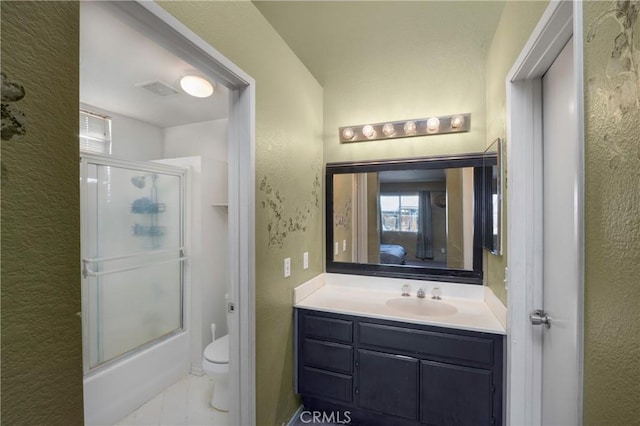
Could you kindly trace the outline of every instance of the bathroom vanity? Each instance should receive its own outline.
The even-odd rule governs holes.
[[[434,285],[443,286],[438,283],[422,283],[427,295],[426,299],[416,299],[415,289],[409,297],[402,298],[399,292],[329,285],[320,287],[295,304],[296,385],[306,410],[348,411],[352,424],[375,425],[497,425],[503,424],[503,371],[504,329],[481,297],[452,297],[460,286],[444,284],[443,302],[429,300]],[[438,303],[455,309],[454,313],[447,310],[432,310],[433,316],[428,314],[428,309],[437,308]],[[418,309],[427,309],[421,314]]]
[[[486,237],[498,242],[499,193],[487,190],[498,159],[496,153],[469,153],[464,154],[395,160],[329,163],[326,168],[326,273],[296,288],[294,293],[296,386],[306,410],[322,411],[331,418],[365,426],[414,425],[446,426],[453,425],[503,425],[505,307],[483,283],[483,246],[488,247]],[[490,249],[497,254],[500,250],[494,243]]]

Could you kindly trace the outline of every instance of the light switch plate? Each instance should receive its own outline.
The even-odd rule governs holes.
[[[334,253],[335,255],[339,255],[339,242],[336,241],[335,244],[335,248]]]
[[[308,252],[304,252],[303,255],[303,269],[308,269],[309,267],[309,256]]]
[[[291,274],[291,260],[290,258],[286,258],[285,260],[284,258],[284,277],[286,278],[290,276]]]
[[[343,252],[345,252],[347,248],[347,241],[345,240],[343,240]]]

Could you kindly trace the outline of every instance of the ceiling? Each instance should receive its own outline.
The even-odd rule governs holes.
[[[214,93],[210,98],[196,98],[186,94],[180,89],[179,80],[184,74],[195,72],[202,75],[196,69],[143,34],[128,23],[128,19],[105,2],[81,2],[80,55],[80,101],[85,104],[142,121],[163,128],[224,118],[228,118],[228,90],[221,84],[216,85]],[[146,83],[159,80],[173,88],[179,93],[167,96],[159,96],[138,86],[142,83]]]
[[[485,57],[504,7],[505,1],[270,1],[254,0],[255,5],[319,82],[323,86],[340,77],[342,70],[358,67],[380,66],[385,61],[398,61],[410,63],[413,55],[429,55],[430,51],[440,51],[443,46],[464,55],[471,49]]]
[[[413,55],[427,55],[434,46],[449,46],[462,52],[487,52],[505,1],[255,1],[255,5],[320,83],[324,86],[339,78],[345,68],[372,68],[384,61],[405,61],[409,64]],[[80,95],[82,103],[140,120],[163,128],[167,127],[228,117],[228,90],[219,83],[212,98],[199,99],[186,95],[179,87],[179,78],[186,73],[197,70],[131,26],[120,13],[103,2],[81,2],[80,67]],[[139,84],[160,81],[178,90],[178,94],[162,97],[142,89]]]

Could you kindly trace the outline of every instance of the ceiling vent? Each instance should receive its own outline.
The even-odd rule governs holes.
[[[140,87],[159,96],[164,96],[162,97],[178,94],[179,92],[167,84],[160,81],[151,81],[153,82],[140,83],[136,84],[135,87]]]

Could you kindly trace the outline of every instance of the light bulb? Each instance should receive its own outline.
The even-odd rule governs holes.
[[[383,131],[384,135],[388,137],[393,135],[395,133],[395,129],[393,124],[391,123],[385,123],[382,128],[382,133]]]
[[[440,120],[436,117],[432,117],[427,120],[427,132],[430,133],[434,133],[438,131],[439,130]]]
[[[214,91],[214,87],[212,83],[205,79],[201,77],[193,75],[188,75],[181,78],[180,83],[181,88],[188,94],[192,96],[200,98],[204,98],[208,97],[212,95]]]
[[[342,132],[342,137],[347,140],[350,140],[354,138],[355,134],[354,130],[351,128],[344,128]]]
[[[404,126],[404,130],[405,134],[414,134],[416,131],[416,123],[413,121],[407,121]]]
[[[451,128],[454,129],[458,129],[462,127],[464,123],[464,116],[460,115],[458,115],[451,118]]]
[[[364,136],[370,139],[374,137],[375,137],[376,133],[374,128],[370,125],[367,125],[363,127],[362,132]]]

